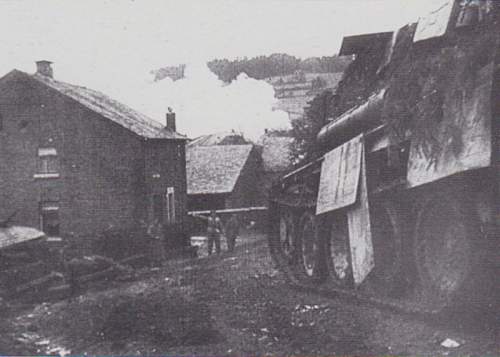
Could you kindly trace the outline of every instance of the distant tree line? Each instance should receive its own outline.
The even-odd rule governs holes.
[[[327,56],[302,59],[283,53],[276,53],[268,56],[259,56],[251,58],[244,57],[233,60],[223,59],[215,59],[207,63],[210,70],[217,75],[220,80],[229,83],[236,78],[239,74],[244,72],[250,77],[259,80],[277,76],[283,76],[296,73],[298,70],[307,73],[334,73],[344,71],[347,66],[351,61],[351,57]]]

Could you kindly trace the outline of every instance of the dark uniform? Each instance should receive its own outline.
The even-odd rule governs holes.
[[[215,245],[216,253],[219,254],[221,250],[221,244],[222,224],[220,218],[213,214],[209,216],[207,220],[208,222],[207,228],[208,244],[208,254],[211,255],[213,249],[214,243]]]
[[[225,231],[226,235],[228,249],[229,253],[234,251],[236,239],[239,233],[239,223],[238,219],[236,215],[232,215],[228,222],[226,223],[226,227]]]

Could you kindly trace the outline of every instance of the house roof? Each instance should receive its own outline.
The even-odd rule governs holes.
[[[232,192],[237,181],[254,145],[216,145],[214,146],[189,146],[186,154],[187,168],[187,194],[207,194],[228,193]]]
[[[28,227],[16,226],[5,228],[0,228],[0,249],[4,248],[25,242],[41,238],[45,236],[44,233],[36,229]]]
[[[285,171],[290,165],[291,145],[294,139],[290,137],[268,136],[267,135],[262,138],[262,159],[263,167],[265,172],[278,172]]]
[[[200,136],[194,139],[187,144],[190,146],[200,146],[223,145],[242,145],[250,143],[244,139],[242,132],[226,131],[222,132]]]
[[[46,76],[37,74],[31,75],[20,71],[14,70],[17,73],[21,73],[32,78],[45,85],[78,102],[89,109],[133,132],[145,138],[154,139],[186,139],[186,137],[174,131],[168,130],[162,125],[150,118],[96,90],[55,80]]]

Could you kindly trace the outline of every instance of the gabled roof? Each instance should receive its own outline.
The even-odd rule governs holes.
[[[31,75],[14,69],[11,73],[21,74],[33,79],[41,83],[76,101],[91,110],[133,132],[145,138],[152,139],[186,139],[186,137],[174,131],[168,130],[162,125],[154,120],[115,100],[100,92],[81,86],[79,86],[55,80],[46,76],[37,74]]]
[[[289,137],[271,136],[267,135],[262,138],[262,159],[263,167],[265,172],[279,172],[287,170],[291,163],[291,146],[294,138]]]
[[[233,131],[226,131],[217,133],[200,136],[194,139],[188,143],[188,146],[201,146],[224,145],[244,145],[250,143],[244,138],[242,133]]]
[[[186,154],[187,170],[187,194],[204,194],[231,193],[252,150],[253,145],[216,145],[214,146],[189,146]]]

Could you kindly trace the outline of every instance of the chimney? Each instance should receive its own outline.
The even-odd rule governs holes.
[[[172,108],[169,107],[166,116],[166,129],[175,132],[176,130],[176,116],[175,112],[173,112]]]
[[[52,62],[46,60],[36,61],[37,70],[36,73],[37,74],[47,77],[53,78],[53,70],[51,66]]]

